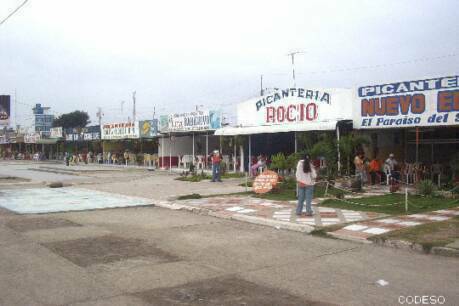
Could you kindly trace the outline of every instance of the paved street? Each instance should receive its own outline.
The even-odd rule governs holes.
[[[348,305],[398,305],[399,295],[443,295],[446,299],[445,305],[457,305],[459,300],[457,287],[458,261],[454,258],[426,255],[340,240],[315,237],[298,232],[281,230],[247,223],[152,206],[135,207],[41,214],[16,214],[0,208],[0,305],[320,305],[325,304]],[[93,171],[72,175],[24,169],[24,164],[6,163],[0,164],[0,177],[8,174],[32,179],[28,181],[0,183],[0,192],[21,188],[46,188],[41,182],[60,180],[64,177],[75,188],[87,190],[91,200],[91,190],[109,191],[114,199],[119,195],[145,198],[153,202],[197,190],[213,193],[239,189],[237,182],[229,181],[222,184],[180,182],[174,180],[168,174],[135,170]],[[383,279],[389,283],[383,287],[375,283]],[[33,164],[27,168],[39,168],[40,164]]]

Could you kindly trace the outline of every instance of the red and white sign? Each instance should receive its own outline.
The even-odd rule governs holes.
[[[282,125],[300,125],[315,122],[320,122],[344,120],[352,120],[352,91],[345,89],[319,89],[287,88],[289,89],[278,90],[263,96],[251,99],[238,105],[237,107],[238,125],[244,127]]]
[[[253,183],[253,184],[252,188],[255,193],[266,193],[270,191],[277,185],[279,178],[278,174],[276,172],[269,170],[265,170],[265,171],[256,177]]]

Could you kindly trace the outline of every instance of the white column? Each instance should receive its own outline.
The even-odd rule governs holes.
[[[192,142],[193,140],[192,147],[192,155],[193,161],[192,159],[192,164],[195,165],[195,134],[193,131],[192,136]]]
[[[236,139],[236,136],[234,136],[234,140],[233,145],[234,149],[233,162],[233,171],[236,172],[236,168],[237,156]]]
[[[161,169],[165,169],[164,164],[164,136],[162,136],[161,139],[161,158],[162,160],[161,165]]]
[[[171,134],[169,134],[169,145],[170,149],[169,152],[170,150],[169,154],[170,152],[169,157],[170,157],[169,162],[169,172],[172,172],[172,164],[171,160],[172,154],[172,145]]]
[[[240,172],[243,173],[244,171],[244,167],[245,163],[244,158],[244,149],[243,145],[240,145]]]
[[[209,141],[208,137],[209,139],[208,135],[209,136],[206,132],[206,153],[205,162],[206,168],[208,167],[207,160],[208,162],[209,150]]]
[[[249,175],[251,175],[251,157],[252,153],[251,152],[251,135],[249,135],[249,143],[248,152],[249,150],[248,155],[248,167]]]
[[[338,124],[337,124],[336,128],[337,146],[337,157],[338,155],[337,164],[337,168],[339,175],[341,172],[341,164],[340,157],[341,159],[339,146],[340,136],[340,132]]]

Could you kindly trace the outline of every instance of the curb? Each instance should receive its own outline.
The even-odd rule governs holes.
[[[372,244],[372,241],[366,239],[355,237],[353,237],[345,235],[337,234],[333,232],[327,232],[327,235],[338,239],[350,241],[356,242],[364,244]]]
[[[314,230],[314,227],[309,225],[296,224],[287,222],[277,221],[258,217],[239,214],[229,215],[217,212],[212,211],[207,209],[184,205],[165,202],[160,202],[154,203],[155,206],[169,209],[174,210],[183,210],[198,214],[205,215],[228,220],[233,220],[245,222],[264,226],[273,227],[277,229],[281,229],[300,232],[305,233],[309,233]]]
[[[378,246],[394,248],[427,255],[429,254],[436,255],[452,257],[459,257],[459,250],[451,248],[445,247],[437,247],[427,248],[422,245],[417,243],[400,240],[385,240],[377,238],[371,241]]]

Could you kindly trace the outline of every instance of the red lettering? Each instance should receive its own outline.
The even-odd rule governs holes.
[[[422,94],[416,94],[412,96],[411,111],[414,114],[419,114],[424,112],[425,110],[425,96]]]
[[[304,121],[305,113],[305,106],[304,104],[300,104],[299,106],[300,110],[300,116],[299,121],[302,122]]]
[[[361,102],[361,115],[364,116],[374,116],[375,112],[375,107],[374,109],[375,101],[376,100],[380,101],[379,100],[379,98],[374,98],[376,99],[363,99]]]
[[[389,115],[398,115],[398,99],[399,101],[398,97],[387,97],[385,103],[386,101],[386,114]]]
[[[317,105],[313,103],[309,103],[306,107],[306,120],[311,121],[315,120],[317,117]]]
[[[442,91],[444,92],[439,92],[438,97],[437,111],[440,112],[444,112],[459,111],[459,91]]]
[[[386,98],[382,98],[381,100],[377,99],[375,99],[375,113],[380,116],[385,115],[386,113]]]
[[[274,117],[275,109],[274,107],[266,107],[266,123],[275,123],[275,121]]]
[[[437,108],[438,112],[447,112],[451,111],[451,102],[452,98],[450,92],[439,92],[438,97],[438,101]]]
[[[405,115],[408,114],[410,105],[411,103],[411,96],[409,95],[405,95],[407,96],[400,96],[400,102],[399,100],[400,105],[400,109],[401,113]]]
[[[296,110],[296,106],[294,105],[290,105],[287,107],[287,111],[286,118],[287,116],[287,121],[292,122],[294,122],[296,118],[293,115],[293,111]]]
[[[278,122],[284,122],[285,118],[285,108],[283,106],[279,106],[277,109],[277,118]]]

